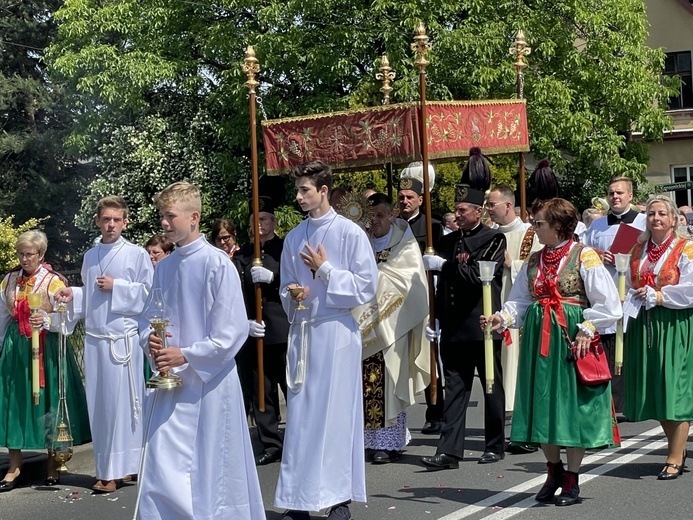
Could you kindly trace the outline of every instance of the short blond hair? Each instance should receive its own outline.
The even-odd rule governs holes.
[[[21,246],[36,247],[38,254],[42,257],[46,254],[48,242],[46,234],[43,232],[36,229],[24,232],[18,236],[15,247],[17,252]]]
[[[184,181],[180,181],[170,185],[160,192],[154,198],[154,204],[159,211],[169,208],[175,204],[180,204],[184,210],[192,212],[196,211],[201,214],[201,197],[199,189],[193,184]]]

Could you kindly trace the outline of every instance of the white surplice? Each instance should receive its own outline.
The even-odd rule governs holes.
[[[234,357],[248,337],[248,323],[238,273],[225,253],[209,244],[203,236],[176,250],[157,264],[153,287],[162,289],[164,300],[171,310],[168,345],[180,348],[188,363],[170,370],[181,378],[183,383],[180,388],[154,390],[147,395],[145,422],[145,445],[140,474],[137,519],[264,520],[265,514],[251,444],[238,374]],[[145,311],[141,320],[140,345],[148,353],[148,331]]]
[[[520,259],[521,249],[525,236],[530,227],[530,223],[525,223],[518,217],[507,225],[500,225],[496,228],[505,235],[507,246],[506,250],[511,260],[510,265],[504,267],[502,278],[501,305],[506,301],[519,272],[526,260]],[[509,330],[512,343],[504,346],[501,352],[501,361],[503,369],[503,386],[505,393],[505,410],[510,412],[514,410],[517,374],[520,346],[520,338],[519,329],[514,328]],[[543,247],[538,240],[536,234],[534,235],[530,252],[537,251]]]
[[[288,343],[287,370],[290,389],[287,401],[287,420],[280,474],[275,497],[275,506],[296,510],[315,511],[350,500],[366,502],[361,369],[362,347],[358,326],[351,313],[352,309],[373,299],[375,295],[378,273],[373,251],[367,236],[358,226],[330,209],[323,217],[306,219],[286,236],[281,262],[281,295],[284,307],[292,324]],[[299,256],[307,243],[316,251],[321,243],[327,253],[327,259],[314,276]],[[285,287],[292,284],[309,287],[310,292],[304,304],[309,310],[299,310]],[[305,367],[304,375],[298,365]]]
[[[106,480],[118,479],[138,471],[142,442],[142,409],[144,389],[143,357],[138,346],[138,316],[143,309],[152,282],[153,268],[147,252],[121,237],[113,243],[107,244],[100,242],[85,253],[81,274],[83,287],[73,288],[74,297],[69,307],[70,322],[84,317],[86,330],[84,357],[85,386],[92,436],[97,479]],[[98,276],[114,277],[113,291],[102,291],[97,286]]]

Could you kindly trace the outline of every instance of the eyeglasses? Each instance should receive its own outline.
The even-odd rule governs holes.
[[[496,207],[494,206],[502,205],[506,204],[506,202],[488,202],[483,206],[487,209],[492,209]]]
[[[214,240],[217,242],[222,243],[226,243],[233,238],[233,235],[227,235],[223,236],[219,236]]]
[[[536,228],[541,228],[543,224],[545,224],[548,222],[544,220],[533,220],[532,222],[532,226]]]
[[[37,256],[39,254],[37,253],[19,253],[19,251],[16,255],[18,259],[26,259],[30,260]]]

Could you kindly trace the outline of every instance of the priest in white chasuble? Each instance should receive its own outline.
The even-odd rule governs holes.
[[[406,409],[415,403],[415,395],[424,391],[430,382],[430,344],[425,338],[425,327],[428,321],[429,308],[427,279],[418,243],[406,221],[393,217],[391,200],[384,194],[376,193],[367,200],[372,205],[372,222],[369,230],[378,267],[378,281],[376,297],[366,304],[354,309],[353,314],[359,325],[363,343],[363,362],[365,445],[368,460],[376,464],[389,463],[399,459],[410,438],[407,423]]]

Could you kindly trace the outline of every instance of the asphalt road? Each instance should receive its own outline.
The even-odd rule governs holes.
[[[420,435],[425,405],[419,403],[410,410],[409,423],[413,438],[403,458],[396,463],[382,466],[367,465],[368,504],[353,503],[351,509],[354,520],[404,519],[409,520],[500,520],[510,518],[519,520],[608,518],[612,520],[632,520],[670,518],[693,519],[693,474],[687,472],[675,481],[655,480],[665,458],[665,440],[657,422],[621,423],[622,447],[617,450],[588,452],[581,476],[581,504],[561,508],[535,503],[533,496],[544,481],[545,464],[541,454],[509,455],[497,464],[479,465],[476,460],[483,450],[482,432],[483,416],[479,400],[482,386],[477,383],[468,419],[469,433],[466,449],[467,456],[458,469],[430,473],[419,462],[420,456],[434,454],[437,437]],[[35,483],[0,495],[0,520],[34,520],[38,518],[81,520],[128,520],[132,518],[137,486],[129,485],[109,495],[93,495],[90,490],[93,480],[93,459],[88,445],[79,449],[57,488],[42,488]],[[281,512],[272,506],[279,464],[258,468],[268,520],[279,520]],[[315,520],[324,516],[323,511],[311,514]],[[0,462],[7,458],[0,454]]]

